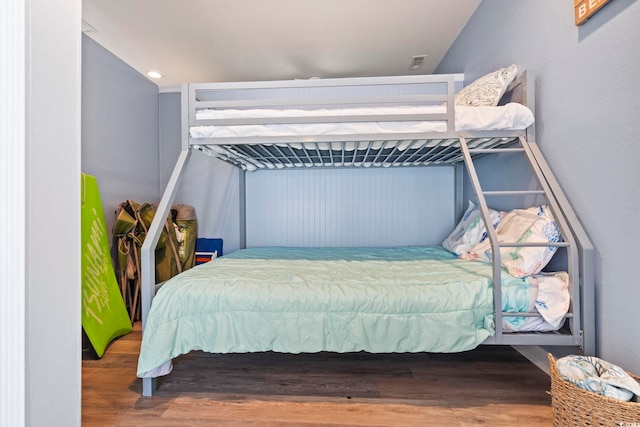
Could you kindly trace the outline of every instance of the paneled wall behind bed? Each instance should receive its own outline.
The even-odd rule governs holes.
[[[333,247],[421,245],[440,244],[454,227],[454,169],[450,167],[380,169],[378,168],[291,170],[246,172],[246,193],[247,247],[271,246],[304,246]]]

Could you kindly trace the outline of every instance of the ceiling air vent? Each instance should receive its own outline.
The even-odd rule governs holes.
[[[427,56],[428,55],[417,55],[412,57],[412,60],[410,65],[409,70],[416,70],[420,69],[420,68],[424,62]]]

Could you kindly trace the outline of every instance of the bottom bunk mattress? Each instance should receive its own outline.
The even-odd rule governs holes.
[[[274,351],[292,353],[328,351],[337,352],[458,352],[472,349],[494,334],[492,276],[491,265],[461,260],[440,246],[427,247],[375,248],[259,248],[242,250],[190,269],[166,282],[154,297],[144,331],[138,365],[138,377],[155,377],[171,372],[171,359],[194,350],[219,353]],[[527,312],[532,310],[543,289],[533,277],[516,279],[504,272],[502,278],[503,311]],[[557,297],[556,293],[566,293],[566,285],[561,287],[545,286],[546,306],[557,300],[568,300],[568,296]],[[504,318],[506,330],[517,330],[521,327],[533,328],[527,317]],[[563,318],[554,307],[556,319],[548,319],[559,325]],[[535,321],[545,328],[554,328],[543,318]]]

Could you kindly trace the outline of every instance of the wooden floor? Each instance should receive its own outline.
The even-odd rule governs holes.
[[[456,354],[341,354],[327,353],[294,355],[271,353],[220,355],[193,352],[174,360],[174,372],[159,380],[158,393],[152,397],[141,397],[141,382],[135,375],[141,333],[137,322],[134,332],[115,341],[108,349],[102,360],[83,360],[82,416],[83,426],[250,426],[254,427],[377,426],[552,426],[548,376],[509,347],[482,346],[474,351]]]

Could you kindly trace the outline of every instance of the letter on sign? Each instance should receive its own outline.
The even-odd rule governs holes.
[[[575,25],[581,25],[586,22],[589,18],[599,10],[606,4],[612,0],[574,0],[575,16]]]

